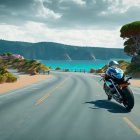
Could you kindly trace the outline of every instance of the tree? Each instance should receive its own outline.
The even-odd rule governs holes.
[[[7,54],[8,53],[3,53],[2,56],[6,56]]]
[[[132,62],[133,62],[140,65],[140,21],[135,21],[137,22],[134,22],[127,24],[122,27],[120,31],[121,33],[120,37],[121,36],[124,40],[125,38],[124,46],[124,50],[127,54],[128,55],[132,57]]]
[[[7,54],[8,56],[12,56],[12,53],[8,52]]]

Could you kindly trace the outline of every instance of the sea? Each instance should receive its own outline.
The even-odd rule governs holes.
[[[117,60],[115,61],[122,60],[129,61],[130,63],[130,59],[123,59],[119,58],[121,59],[117,59],[103,60],[99,59],[93,60],[37,60],[39,61],[43,64],[48,67],[50,67],[54,70],[58,67],[62,68],[60,69],[62,70],[69,69],[69,71],[84,72],[88,72],[92,69],[90,68],[94,68],[96,70],[103,67],[107,64],[112,60]]]

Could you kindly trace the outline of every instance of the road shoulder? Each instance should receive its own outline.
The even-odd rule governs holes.
[[[26,75],[19,75],[20,78],[15,82],[13,83],[6,83],[0,84],[0,90],[1,88],[0,93],[1,94],[3,94],[9,91],[17,89],[31,84],[44,80],[48,78],[52,77],[52,75],[32,75],[34,76]]]

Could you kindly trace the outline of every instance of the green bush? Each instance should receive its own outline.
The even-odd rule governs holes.
[[[5,83],[7,78],[5,76],[1,75],[0,76],[0,83]]]
[[[17,78],[13,75],[7,71],[5,67],[1,67],[3,68],[0,68],[0,83],[9,82],[13,82],[17,81]]]
[[[13,82],[17,81],[17,77],[16,77],[10,73],[7,75],[6,83],[7,82]]]
[[[118,63],[120,64],[125,63],[129,64],[129,62],[124,60],[119,60]]]
[[[131,63],[126,69],[125,73],[128,74],[130,74],[134,72],[140,72],[140,66],[136,65],[135,63]]]

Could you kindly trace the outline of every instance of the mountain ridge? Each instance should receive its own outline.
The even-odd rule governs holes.
[[[125,59],[130,58],[124,53],[123,49],[119,48],[110,48],[98,47],[76,46],[68,45],[52,42],[40,42],[34,43],[28,42],[14,41],[0,40],[0,53],[9,52],[16,54],[19,54],[23,56],[27,59],[35,59],[54,60],[66,60],[68,59],[67,55],[68,56],[73,60],[90,60],[94,58],[91,55],[91,54],[95,56],[96,59],[103,59],[120,58]]]

